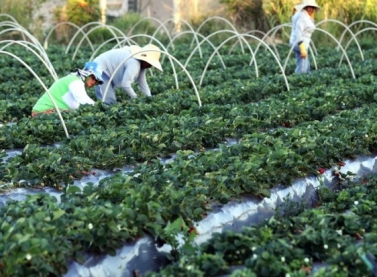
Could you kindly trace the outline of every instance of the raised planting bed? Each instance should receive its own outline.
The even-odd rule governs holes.
[[[376,48],[364,45],[365,61],[360,61],[356,48],[348,48],[356,78],[352,78],[347,65],[338,66],[340,56],[335,58],[333,48],[318,48],[318,70],[309,75],[288,75],[289,91],[277,66],[266,51],[258,51],[259,78],[255,74],[249,60],[239,48],[225,48],[222,55],[228,66],[222,68],[216,59],[211,64],[199,91],[203,105],[199,107],[192,85],[185,74],[178,72],[179,86],[177,90],[170,63],[164,63],[164,73],[157,72],[147,77],[154,96],[150,98],[141,97],[131,100],[119,91],[119,103],[110,107],[99,103],[63,115],[69,134],[67,138],[57,115],[44,115],[33,120],[30,116],[31,107],[42,92],[41,86],[25,68],[9,57],[0,60],[4,74],[0,75],[0,142],[1,148],[0,179],[2,200],[19,194],[15,201],[1,202],[0,215],[0,276],[60,276],[79,273],[80,267],[87,275],[93,265],[110,256],[122,264],[121,268],[128,271],[132,260],[121,247],[134,247],[149,238],[165,245],[152,257],[168,257],[170,265],[155,274],[165,276],[213,276],[230,273],[227,268],[240,268],[240,274],[262,276],[306,276],[311,272],[317,276],[365,276],[369,273],[360,255],[367,253],[375,254],[374,178],[363,185],[354,183],[344,168],[361,157],[374,157],[377,148],[376,77]],[[340,190],[316,189],[320,184],[308,188],[308,192],[318,191],[319,207],[314,209],[299,202],[283,202],[288,191],[305,192],[294,188],[299,179],[316,180],[324,176],[332,181],[339,180]],[[73,62],[63,46],[49,47],[48,56],[60,76],[66,74],[67,68],[80,67],[92,53],[91,48],[80,48],[80,58]],[[44,67],[29,52],[15,46],[16,54],[29,63],[47,84],[52,84],[52,78]],[[212,53],[209,45],[203,57],[194,56],[187,68],[197,84],[203,73],[203,63]],[[234,231],[210,236],[214,231],[231,229],[231,217],[243,219],[250,218],[250,227],[242,230],[241,223],[234,223]],[[190,53],[185,44],[176,46],[170,53],[183,63]],[[275,208],[269,203],[280,203],[292,209],[282,209],[284,217],[278,213],[265,222],[254,211],[272,216]],[[312,268],[317,264],[325,263],[330,266],[313,273]],[[276,47],[283,57],[289,52],[286,46]],[[359,170],[374,171],[361,163]],[[246,199],[250,201],[235,207],[236,202]],[[8,156],[6,152],[18,150],[17,154]],[[140,255],[140,262],[152,256]],[[294,68],[294,62],[289,64],[288,72]],[[28,197],[19,197],[27,191]]]

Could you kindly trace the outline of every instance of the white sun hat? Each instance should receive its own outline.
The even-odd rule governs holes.
[[[156,46],[152,44],[149,44],[145,46],[141,48],[141,47],[136,45],[132,45],[130,46],[131,52],[134,58],[144,61],[163,72],[162,67],[159,61],[160,55],[161,55],[159,47]]]
[[[300,12],[303,8],[303,4],[297,4],[299,5],[295,5],[294,7],[297,12]]]
[[[300,4],[302,7],[303,10],[306,7],[315,7],[316,9],[320,9],[320,8],[317,4],[315,0],[302,0],[304,1]]]

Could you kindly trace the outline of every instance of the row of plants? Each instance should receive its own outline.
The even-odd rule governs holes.
[[[311,120],[321,120],[327,115],[341,110],[354,109],[370,102],[374,95],[374,76],[370,74],[359,78],[357,81],[340,78],[325,87],[323,83],[296,91],[291,91],[278,94],[283,88],[281,81],[275,90],[267,89],[269,98],[258,102],[247,104],[239,100],[227,105],[222,105],[223,97],[227,103],[234,93],[226,82],[223,90],[217,93],[221,100],[199,108],[195,103],[193,95],[189,96],[187,91],[167,95],[159,94],[151,100],[147,98],[128,105],[127,109],[117,106],[109,108],[99,104],[94,108],[98,108],[97,113],[93,113],[92,107],[83,108],[79,113],[68,114],[65,116],[68,129],[73,136],[58,148],[54,149],[33,145],[34,143],[51,144],[64,138],[63,129],[59,127],[61,122],[54,116],[46,116],[35,119],[26,118],[14,125],[1,128],[3,148],[22,148],[28,145],[21,155],[9,160],[2,178],[4,182],[11,181],[16,183],[20,180],[29,180],[29,184],[57,186],[61,183],[73,182],[73,178],[82,177],[81,172],[92,167],[107,169],[149,160],[158,157],[165,157],[181,149],[198,150],[215,147],[227,137],[240,138],[246,133],[263,132],[280,126],[289,127]],[[246,88],[236,93],[241,98],[251,92],[246,83]],[[323,82],[330,83],[331,75],[321,72]],[[215,100],[215,92],[207,91],[205,96]],[[319,76],[312,76],[313,83]],[[371,70],[372,66],[368,65],[365,70]],[[182,99],[182,93],[187,96]]]
[[[271,69],[273,74],[248,81],[247,74],[241,73],[243,55],[233,55],[235,63],[225,70],[215,67],[211,68],[212,81],[203,83],[201,94],[204,105],[199,107],[187,81],[181,88],[158,91],[159,84],[174,84],[172,75],[154,75],[149,78],[151,87],[158,89],[155,97],[132,100],[120,97],[120,103],[110,107],[98,103],[93,107],[83,107],[78,111],[64,115],[71,137],[66,140],[57,115],[45,115],[32,120],[28,113],[20,112],[16,124],[0,127],[2,149],[0,171],[3,190],[21,186],[31,187],[50,186],[63,190],[61,202],[46,194],[31,195],[24,201],[10,201],[1,208],[0,243],[0,276],[62,275],[67,269],[67,260],[83,261],[84,253],[113,253],[124,243],[145,235],[157,237],[173,246],[171,259],[176,260],[190,249],[197,253],[191,244],[196,232],[189,232],[191,227],[211,210],[213,203],[226,203],[245,193],[253,193],[262,197],[269,196],[269,189],[278,184],[290,185],[297,177],[320,174],[319,168],[336,166],[347,157],[376,152],[374,86],[374,64],[369,60],[354,63],[358,78],[352,81],[345,66],[338,69],[322,69],[307,76],[289,76],[291,82],[297,84],[293,90],[286,91],[282,76]],[[93,168],[112,169],[122,167],[126,164],[134,165],[133,173],[116,175],[102,180],[98,186],[89,183],[83,190],[71,185],[75,181]],[[23,87],[25,98],[38,96],[32,81]],[[4,149],[22,148],[21,154],[4,161],[6,154]],[[183,249],[178,248],[177,234],[183,232],[186,245]],[[173,153],[178,154],[171,163],[162,164],[159,159],[168,157]],[[237,139],[239,144],[228,146],[223,143],[229,137]],[[20,80],[13,80],[7,85],[15,92]],[[273,63],[265,53],[265,67],[272,67]],[[218,257],[203,255],[201,259],[219,261]],[[20,68],[6,66],[8,72],[19,72]],[[199,69],[192,74],[197,80],[201,73]],[[367,53],[374,57],[374,50]],[[208,150],[218,147],[219,151]],[[15,99],[14,106],[19,107]]]
[[[284,82],[276,62],[268,51],[261,49],[257,54],[257,60],[259,76],[257,79],[254,66],[248,66],[250,61],[250,54],[237,52],[228,53],[229,47],[221,50],[224,62],[227,67],[224,70],[218,60],[214,59],[207,71],[202,85],[199,89],[203,104],[213,103],[221,105],[235,103],[245,103],[256,102],[274,94],[279,94],[287,89]],[[22,67],[20,63],[10,56],[2,55],[1,65],[4,71],[0,78],[1,82],[0,89],[0,105],[1,109],[0,118],[1,122],[16,121],[30,115],[30,111],[34,103],[43,92],[42,86],[30,72]],[[345,62],[341,68],[332,68],[340,59],[341,53],[334,55],[324,48],[317,57],[317,61],[322,73],[307,79],[300,76],[291,75],[287,77],[292,91],[296,91],[316,78],[321,78],[326,86],[333,82],[333,75],[341,76],[346,81],[352,82],[351,74]],[[56,72],[60,77],[82,67],[91,52],[89,47],[80,49],[79,54],[73,62],[71,58],[72,53],[64,54],[64,47],[53,46],[49,48],[47,53]],[[369,45],[364,45],[366,61],[361,61],[357,49],[353,48],[349,51],[356,77],[366,81],[375,70],[371,61],[376,55],[374,48]],[[22,47],[12,46],[9,50],[29,64],[47,86],[51,85],[53,81],[47,70],[36,57],[32,55]],[[154,72],[153,76],[149,76],[149,82],[152,86],[154,95],[164,94],[168,96],[177,92],[175,88],[175,80],[172,74]],[[204,58],[211,54],[209,45],[203,45],[203,60],[198,53],[191,58],[187,68],[194,80],[198,83],[205,65]],[[192,85],[182,71],[178,74],[179,90],[190,90],[193,96]],[[177,46],[172,54],[184,64],[191,51]],[[187,101],[183,107],[177,107],[175,113],[197,106],[197,101]],[[288,53],[288,48],[281,45],[278,49],[284,58]],[[171,72],[171,65],[165,59],[164,68],[165,72]],[[294,60],[291,59],[287,70],[289,74],[294,68]],[[120,100],[127,101],[124,93],[118,93]],[[14,67],[20,68],[15,75],[11,72]],[[233,90],[233,94],[226,93],[231,87]],[[171,113],[171,109],[163,112]],[[94,92],[89,93],[94,98]]]
[[[5,276],[20,276],[38,271],[50,272],[58,275],[66,270],[65,261],[71,258],[79,260],[85,251],[114,253],[116,247],[139,236],[147,234],[161,238],[171,245],[179,246],[174,236],[181,232],[181,228],[172,228],[170,224],[178,220],[181,226],[190,226],[208,213],[212,204],[218,202],[225,203],[246,192],[268,196],[270,185],[281,182],[289,185],[294,178],[310,173],[318,175],[318,166],[329,166],[339,162],[344,156],[368,153],[375,148],[375,126],[364,118],[369,118],[373,123],[375,114],[373,105],[354,111],[345,111],[316,123],[306,123],[290,129],[273,130],[266,134],[245,135],[239,144],[221,147],[221,151],[208,151],[196,154],[192,151],[178,151],[178,155],[173,162],[164,165],[157,159],[153,163],[137,165],[132,173],[103,179],[98,187],[88,184],[83,191],[74,186],[66,187],[60,203],[54,197],[43,194],[28,197],[26,201],[8,203],[0,212],[4,222],[1,226],[3,254],[3,268]],[[53,258],[49,249],[55,248],[56,243],[60,244],[59,259]],[[65,169],[48,160],[52,168]],[[72,233],[60,226],[73,226]],[[25,259],[25,253],[29,254],[36,259]],[[29,244],[31,237],[36,241],[36,245]],[[14,267],[16,262],[25,266]],[[60,237],[62,241],[56,242],[55,237]],[[53,157],[53,150],[46,150]],[[47,269],[39,264],[50,265]],[[191,240],[188,233],[186,240]],[[336,134],[344,134],[337,138]],[[39,161],[33,161],[39,166]]]
[[[317,192],[317,200],[312,203],[304,198],[300,203],[287,200],[277,208],[274,216],[257,225],[247,226],[240,232],[229,231],[222,233],[215,233],[211,239],[199,246],[182,250],[180,258],[157,273],[149,273],[145,275],[149,277],[168,276],[221,276],[225,275],[234,277],[249,276],[292,276],[299,277],[310,276],[317,277],[374,276],[372,272],[375,260],[373,255],[377,255],[375,209],[376,201],[377,175],[373,175],[352,181],[352,176],[345,175],[338,179],[338,189],[332,190],[327,187],[320,187]]]

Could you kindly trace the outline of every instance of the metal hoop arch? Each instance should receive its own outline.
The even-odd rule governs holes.
[[[53,104],[62,124],[66,137],[69,138],[69,134],[62,116],[60,111],[55,101],[51,95],[48,89],[39,77],[30,66],[17,56],[11,53],[6,51],[0,50],[0,54],[4,54],[9,55],[16,59],[17,60],[27,68],[34,76],[39,82],[45,90]]]

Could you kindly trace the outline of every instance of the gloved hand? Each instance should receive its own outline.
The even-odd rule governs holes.
[[[299,44],[299,48],[301,56],[302,59],[306,59],[307,55],[307,53],[304,42],[302,42]]]

